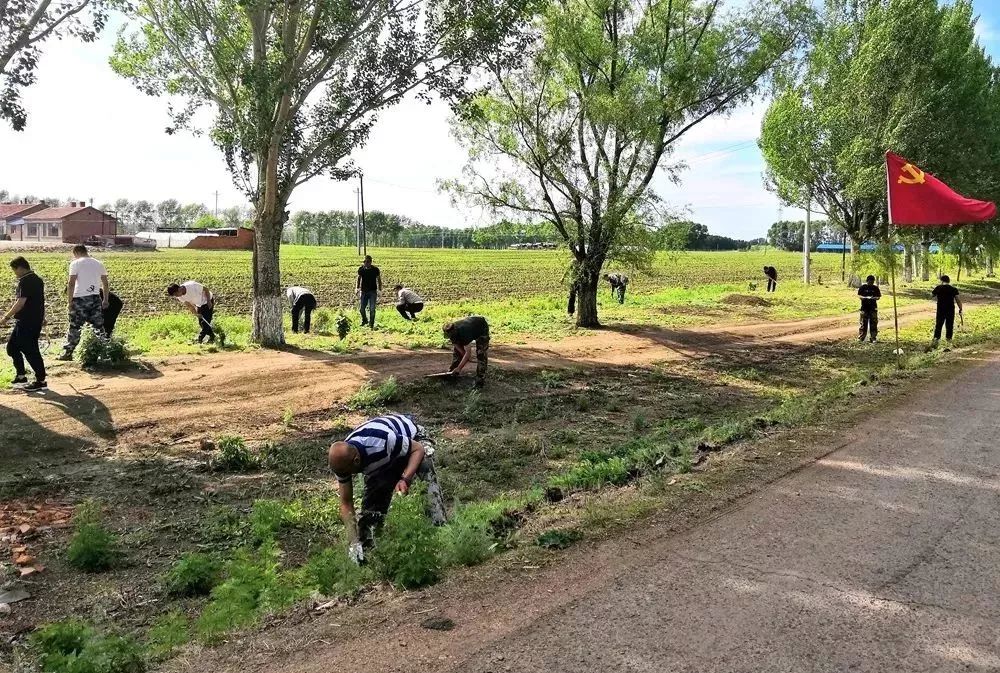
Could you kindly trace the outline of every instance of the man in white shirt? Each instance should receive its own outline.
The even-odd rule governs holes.
[[[69,320],[69,327],[63,353],[58,359],[66,361],[71,360],[81,337],[81,330],[85,324],[90,324],[98,334],[105,335],[103,310],[108,307],[106,301],[102,300],[102,290],[104,298],[109,295],[109,282],[107,270],[99,260],[92,258],[84,245],[78,245],[73,248],[73,260],[69,266],[69,277],[67,289]]]
[[[417,314],[424,309],[424,301],[418,294],[402,285],[396,285],[394,288],[398,296],[397,310],[404,319],[410,321],[416,320]]]
[[[309,334],[311,325],[311,312],[317,308],[317,301],[313,292],[308,288],[300,286],[292,286],[287,289],[286,294],[287,298],[291,305],[293,333],[299,333],[300,318],[304,315],[303,332]]]
[[[197,341],[202,344],[207,337],[208,343],[215,343],[216,337],[212,324],[214,313],[214,297],[208,288],[195,281],[188,281],[181,284],[171,284],[167,289],[168,296],[175,298],[182,304],[186,306],[190,312],[198,317],[201,328]]]

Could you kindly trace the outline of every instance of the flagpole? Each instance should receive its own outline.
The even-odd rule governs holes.
[[[890,264],[891,288],[893,299],[894,324],[895,338],[895,353],[897,357],[897,367],[902,369],[902,354],[900,343],[898,308],[895,278],[895,252],[894,247],[891,242],[891,236],[890,232],[894,225],[892,215],[891,192],[889,181],[890,177],[888,162],[888,151],[887,153],[885,164],[887,192],[887,205],[889,229],[886,234],[890,253]]]

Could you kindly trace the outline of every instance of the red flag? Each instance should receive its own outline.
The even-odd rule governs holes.
[[[992,219],[996,215],[997,209],[994,203],[975,200],[961,196],[932,175],[890,152],[886,152],[886,160],[890,222],[896,226],[940,226],[980,222]]]

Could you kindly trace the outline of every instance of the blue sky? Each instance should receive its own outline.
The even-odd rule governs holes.
[[[97,204],[120,197],[132,199],[198,201],[213,207],[217,190],[220,208],[244,202],[229,179],[219,153],[206,138],[187,135],[167,136],[163,131],[168,122],[163,102],[144,96],[110,71],[107,62],[114,36],[109,32],[98,44],[83,46],[68,41],[49,44],[40,64],[40,81],[24,97],[30,116],[28,129],[21,134],[0,127],[0,147],[3,151],[0,186],[12,192],[71,199],[93,199]],[[693,130],[677,149],[676,157],[690,164],[678,186],[657,180],[657,192],[674,208],[687,209],[692,219],[707,224],[712,232],[744,238],[762,236],[774,219],[802,217],[800,212],[782,208],[762,186],[763,165],[756,143],[765,102],[734,111],[730,117],[709,120]],[[453,208],[448,197],[435,189],[437,179],[459,176],[466,154],[449,136],[447,107],[439,104],[429,106],[409,101],[384,113],[367,146],[355,157],[366,173],[366,207],[405,214],[429,224],[455,226],[488,224],[489,217],[476,209]],[[297,190],[291,209],[354,209],[354,186],[319,178]],[[979,38],[995,58],[1000,52],[1000,0],[976,0],[975,8],[981,15]]]

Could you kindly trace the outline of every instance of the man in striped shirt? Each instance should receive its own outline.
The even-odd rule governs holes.
[[[329,463],[339,483],[341,517],[346,527],[352,558],[359,562],[364,559],[364,550],[370,548],[386,516],[394,493],[406,494],[418,473],[428,481],[428,497],[432,499],[432,513],[437,523],[444,523],[440,491],[433,476],[433,466],[428,455],[433,449],[425,446],[426,432],[409,417],[401,414],[390,414],[372,419],[352,431],[344,441],[334,443],[329,449]],[[355,513],[353,486],[353,476],[360,473],[364,475],[365,491],[362,500],[362,511],[359,518]]]

